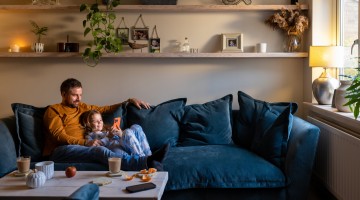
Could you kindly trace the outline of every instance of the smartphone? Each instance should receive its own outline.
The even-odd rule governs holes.
[[[126,190],[131,193],[138,192],[142,191],[156,188],[156,185],[154,183],[150,182],[148,183],[147,183],[135,185],[130,186],[126,187]]]
[[[120,129],[121,117],[116,117],[118,118],[114,118],[113,127],[118,128],[116,129]]]

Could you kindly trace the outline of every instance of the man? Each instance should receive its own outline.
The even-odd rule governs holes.
[[[43,155],[46,156],[50,156],[50,160],[57,162],[100,162],[108,165],[108,157],[118,157],[115,153],[105,147],[103,147],[100,140],[87,141],[84,136],[85,130],[81,125],[80,120],[80,116],[85,112],[91,110],[97,110],[101,113],[112,112],[120,106],[126,103],[134,104],[138,109],[149,109],[150,105],[143,101],[133,98],[131,98],[124,102],[109,106],[103,106],[89,105],[81,102],[82,96],[82,86],[81,82],[73,78],[69,78],[62,83],[60,89],[62,99],[61,103],[49,106],[44,115],[45,135],[46,140]],[[154,152],[152,156],[144,157],[132,156],[128,155],[122,157],[122,169],[127,170],[139,170],[151,167],[154,167],[160,170],[162,169],[161,163],[167,153],[169,146],[165,145],[163,148],[156,152]]]

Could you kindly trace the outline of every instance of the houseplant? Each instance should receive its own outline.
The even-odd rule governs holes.
[[[48,27],[41,27],[35,22],[31,20],[30,19],[30,23],[33,29],[30,31],[34,33],[37,38],[37,42],[36,42],[32,45],[32,49],[36,52],[43,52],[44,46],[43,42],[42,44],[41,41],[41,36],[45,36],[48,30]]]
[[[108,0],[106,6],[106,10],[100,10],[97,2],[91,5],[85,4],[80,5],[80,12],[87,11],[86,19],[83,20],[84,34],[85,38],[89,33],[93,40],[89,42],[88,46],[85,50],[82,55],[84,62],[88,65],[93,67],[97,65],[103,53],[102,52],[103,50],[109,53],[118,53],[122,50],[121,39],[116,36],[115,32],[114,23],[116,19],[116,15],[112,9],[120,4],[120,0]]]
[[[360,112],[360,68],[357,68],[358,72],[353,78],[350,86],[346,90],[346,94],[345,98],[349,99],[348,100],[348,102],[343,106],[349,106],[351,111],[353,112],[355,118],[356,120],[359,116]]]
[[[290,52],[299,51],[301,47],[302,37],[304,32],[309,26],[309,21],[308,17],[302,14],[300,4],[296,3],[297,7],[298,8],[294,10],[290,9],[282,9],[278,12],[272,15],[267,19],[266,18],[265,23],[269,25],[274,29],[279,29],[284,31],[286,35],[286,41],[285,39],[284,49],[286,52]]]

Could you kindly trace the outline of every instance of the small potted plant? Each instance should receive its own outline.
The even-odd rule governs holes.
[[[104,51],[108,53],[119,53],[122,49],[121,39],[116,36],[115,28],[114,23],[116,19],[116,15],[113,11],[113,8],[120,4],[120,0],[108,0],[102,2],[106,4],[106,10],[100,10],[97,2],[91,5],[83,4],[80,7],[80,12],[87,11],[86,19],[84,21],[83,19],[84,35],[85,38],[89,33],[92,37],[92,41],[88,45],[82,55],[84,62],[88,65],[93,67],[98,64],[103,52]]]
[[[48,27],[41,27],[35,22],[31,20],[30,19],[30,23],[33,29],[30,31],[34,33],[37,38],[37,42],[36,42],[32,45],[32,49],[36,52],[40,52],[39,53],[43,52],[44,48],[44,44],[42,43],[41,42],[41,36],[47,35],[46,34],[48,30]]]

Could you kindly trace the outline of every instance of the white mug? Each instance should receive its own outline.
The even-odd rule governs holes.
[[[35,165],[35,169],[37,169],[39,171],[45,172],[44,173],[47,179],[51,179],[53,177],[54,173],[54,162],[52,161],[44,161],[42,162],[36,163]]]
[[[265,53],[267,48],[267,43],[258,43],[256,46],[256,51],[259,53]]]

